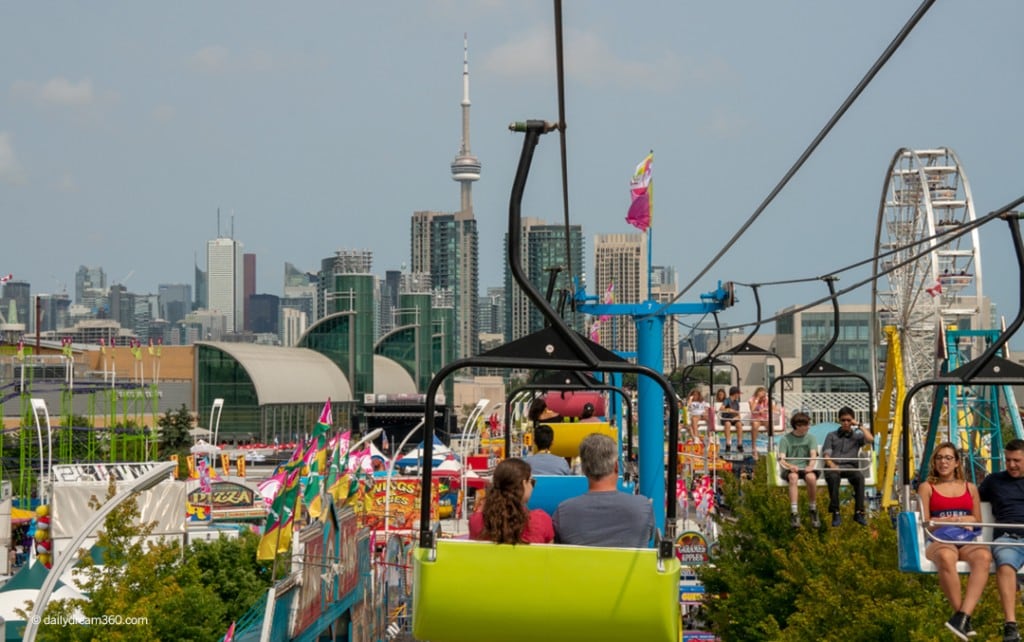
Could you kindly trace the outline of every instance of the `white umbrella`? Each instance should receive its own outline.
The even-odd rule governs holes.
[[[211,444],[201,439],[200,439],[190,448],[190,452],[194,454],[217,454],[221,452],[221,448]]]
[[[26,614],[31,612],[31,608],[25,604],[29,601],[35,601],[39,594],[39,589],[18,589],[0,593],[0,616],[6,622],[25,621],[25,617],[17,613],[15,609],[22,609]],[[84,595],[72,587],[65,585],[53,592],[50,600],[69,599],[83,599]]]

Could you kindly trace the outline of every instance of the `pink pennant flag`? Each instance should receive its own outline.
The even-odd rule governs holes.
[[[651,225],[651,205],[650,201],[651,181],[651,172],[653,160],[653,152],[651,152],[638,165],[633,176],[630,181],[630,193],[632,201],[626,216],[626,221],[642,231],[646,231]]]

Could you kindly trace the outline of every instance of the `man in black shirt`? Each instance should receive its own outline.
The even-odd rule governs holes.
[[[1004,613],[1004,642],[1020,642],[1021,638],[1018,629],[1015,612],[1017,587],[1017,572],[1024,563],[1024,440],[1014,439],[1004,444],[1005,470],[987,475],[979,486],[979,494],[982,501],[990,502],[994,519],[1001,524],[1022,524],[1021,528],[996,527],[993,533],[995,540],[1017,545],[993,546],[993,555],[996,566],[997,587]]]

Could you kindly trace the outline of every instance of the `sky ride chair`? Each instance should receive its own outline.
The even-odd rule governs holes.
[[[936,573],[935,565],[924,556],[927,542],[936,539],[922,518],[916,495],[916,486],[927,474],[927,463],[940,436],[934,422],[921,453],[921,461],[915,478],[912,472],[911,454],[910,407],[914,396],[925,388],[951,387],[979,385],[996,387],[1024,385],[1024,367],[1001,356],[1004,347],[1024,323],[1024,305],[1013,321],[985,350],[979,357],[936,377],[918,382],[908,390],[902,402],[901,429],[901,509],[897,516],[898,567],[900,571],[915,573]],[[1024,242],[1017,222],[1022,215],[1004,208],[999,214],[1008,223],[1019,270],[1019,301],[1024,302]],[[992,545],[992,528],[1001,525],[992,521],[990,506],[982,501],[982,523],[982,534],[973,543]],[[1001,469],[1002,435],[989,433],[992,473]],[[959,561],[957,568],[960,573],[968,572],[967,564]],[[933,415],[941,411],[937,403],[933,408]],[[953,435],[954,441],[961,435]]]
[[[648,642],[678,642],[682,636],[679,597],[680,565],[674,551],[675,519],[676,443],[678,439],[678,409],[670,383],[651,367],[631,364],[569,329],[528,280],[522,270],[520,205],[533,151],[541,135],[555,127],[541,121],[529,121],[520,127],[525,133],[523,148],[510,202],[508,256],[510,269],[517,283],[548,320],[551,326],[478,356],[458,360],[441,368],[428,386],[425,416],[432,416],[436,393],[445,378],[460,368],[473,367],[584,371],[630,372],[647,377],[661,387],[669,407],[667,488],[673,489],[665,506],[665,538],[657,540],[655,548],[633,549],[534,544],[511,545],[442,539],[430,520],[429,483],[421,497],[419,541],[414,553],[413,632],[416,638],[436,642],[474,642],[481,639],[508,642],[542,638],[571,641],[639,639]],[[431,440],[425,438],[424,480],[431,479]],[[663,461],[642,461],[641,465],[653,466],[659,477],[665,477]]]
[[[757,334],[762,324],[762,309],[757,284],[751,284],[751,288],[755,302],[757,321],[751,331],[742,342],[716,355],[718,357],[760,357],[766,359],[773,358],[777,361],[779,374],[785,370],[782,358],[775,352],[756,345],[752,341]],[[751,434],[751,451],[756,452],[759,435],[754,434],[753,424],[748,401],[741,401],[741,419]],[[779,413],[773,412],[771,399],[769,397],[768,418],[761,429],[770,435],[774,432],[775,416],[779,414],[779,422],[781,429],[785,430],[785,418]],[[780,390],[780,396],[779,407],[784,407],[784,391]],[[764,381],[769,382],[771,378],[766,364]],[[738,367],[734,365],[737,377],[737,386],[741,386]],[[739,439],[742,444],[742,434]],[[770,446],[767,451],[771,451]]]
[[[772,381],[769,387],[769,416],[772,417],[772,392],[776,383],[780,383],[780,396],[786,381],[795,379],[852,378],[862,381],[867,395],[868,425],[874,426],[874,397],[871,383],[863,376],[825,361],[824,357],[838,340],[840,313],[834,285],[835,277],[827,276],[823,278],[828,287],[833,308],[833,335],[816,356],[799,368]],[[773,422],[770,421],[768,462],[766,467],[769,485],[780,487],[788,487],[788,482],[782,479],[777,445],[774,441]],[[865,480],[865,489],[876,487],[877,458],[873,440],[870,444],[866,443],[857,460],[860,464]],[[816,464],[817,475],[816,486],[826,487],[824,459],[821,452],[824,442],[823,436],[818,442],[818,456]],[[848,480],[842,478],[840,486],[849,486]],[[798,483],[803,487],[807,484],[801,479]],[[783,417],[783,430],[787,426]],[[873,504],[865,497],[868,506]]]
[[[571,459],[578,457],[580,441],[589,434],[597,432],[607,435],[620,445],[633,443],[633,417],[629,397],[622,388],[605,384],[585,372],[564,371],[544,374],[531,383],[512,390],[507,396],[505,408],[506,426],[505,430],[506,452],[511,452],[512,435],[510,418],[513,401],[526,392],[543,391],[547,393],[573,391],[609,391],[617,393],[625,400],[625,420],[624,431],[610,414],[608,421],[568,421],[540,422],[551,427],[554,433],[554,440],[550,449],[552,454]],[[536,482],[528,507],[530,509],[540,509],[552,516],[559,503],[566,499],[586,493],[588,488],[586,477],[578,474],[568,475],[533,475]],[[634,492],[636,480],[629,447],[620,447],[620,470],[619,489],[624,492]]]

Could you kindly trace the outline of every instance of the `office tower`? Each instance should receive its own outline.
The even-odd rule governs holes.
[[[70,313],[71,300],[67,293],[58,294],[43,294],[38,297],[40,310],[39,328],[41,332],[53,332],[71,326]]]
[[[245,253],[243,256],[243,326],[245,330],[252,330],[250,319],[250,307],[249,298],[255,294],[256,290],[256,254],[252,253]]]
[[[243,244],[233,238],[219,237],[207,242],[207,293],[208,299],[207,308],[212,312],[223,314],[226,320],[226,332],[238,332],[242,330],[244,302],[243,297]]]
[[[337,250],[335,256],[322,259],[319,277],[317,304],[320,318],[340,313],[348,313],[331,323],[348,323],[349,331],[342,334],[346,345],[337,345],[330,334],[313,336],[307,335],[305,347],[316,349],[336,363],[345,373],[352,385],[353,394],[356,399],[362,399],[364,394],[373,393],[373,364],[375,319],[374,308],[376,285],[372,271],[372,253],[368,250]],[[330,346],[321,341],[330,341]]]
[[[649,299],[647,245],[642,234],[609,234],[595,236],[595,261],[594,292],[600,294],[607,291],[609,284],[613,284],[614,299],[616,303],[638,303]],[[635,324],[631,318],[617,317],[611,321],[602,325],[599,332],[599,343],[610,349],[634,354],[637,348]]]
[[[206,309],[208,305],[208,273],[200,268],[196,260],[194,271],[194,279],[196,298],[193,306],[190,307],[190,310],[201,309]]]
[[[456,353],[461,359],[478,353],[478,320],[477,301],[479,282],[478,257],[478,232],[472,204],[472,183],[480,179],[481,165],[479,159],[472,154],[470,146],[470,109],[468,55],[468,38],[464,38],[462,117],[462,138],[459,152],[450,165],[453,180],[460,184],[460,210],[454,213],[431,211],[414,211],[411,228],[411,271],[431,274],[431,285],[434,290],[448,290],[452,291],[455,316],[454,336]]]
[[[158,288],[159,316],[171,324],[181,320],[192,310],[192,287],[188,284],[159,284]]]
[[[296,308],[288,307],[284,307],[282,298],[282,306],[280,310],[280,330],[279,335],[281,340],[281,344],[286,347],[292,347],[296,345],[300,338],[305,332],[309,323],[309,315],[304,311]]]
[[[481,335],[504,335],[504,329],[505,287],[488,287],[485,296],[480,298],[478,304],[479,323]]]
[[[254,333],[270,333],[279,334],[280,300],[278,296],[271,294],[254,294],[249,297],[250,325],[249,330]]]
[[[34,332],[34,309],[31,298],[31,287],[28,282],[11,280],[3,285],[2,296],[0,296],[0,309],[9,324],[19,323],[24,325],[26,332]]]
[[[394,312],[397,307],[402,274],[401,270],[386,270],[384,279],[379,282],[380,290],[378,300],[378,331],[375,336],[375,340],[385,335],[395,328]]]
[[[115,284],[110,287],[109,294],[110,309],[109,310],[109,318],[117,322],[121,328],[134,330],[135,326],[136,302],[136,295],[128,292],[126,287],[121,284]]]
[[[280,301],[282,312],[287,309],[293,310],[301,313],[301,329],[291,342],[285,334],[286,327],[293,331],[298,326],[300,318],[282,317],[281,325],[282,331],[281,337],[282,345],[292,346],[310,322],[316,319],[316,305],[318,277],[315,273],[300,270],[290,263],[286,262],[285,266],[283,296]],[[287,319],[291,325],[284,325]]]
[[[83,265],[78,268],[75,278],[75,303],[84,303],[85,299],[85,293],[87,289],[93,289],[103,291],[107,291],[107,280],[106,275],[102,267],[88,267]]]
[[[559,292],[571,293],[573,289],[566,259],[566,229],[564,225],[550,224],[535,218],[522,218],[521,242],[522,267],[529,282],[535,286],[542,296],[546,295],[551,275],[555,274],[555,295],[551,303],[557,312],[559,306]],[[544,317],[513,280],[511,270],[505,265],[505,289],[504,328],[506,339],[510,341],[523,337],[544,327]],[[572,224],[569,229],[571,272],[574,277],[582,279],[584,244],[581,226]],[[581,320],[572,314],[570,305],[565,305],[565,318],[569,326],[582,331]],[[503,243],[507,255],[509,239],[507,232]]]

